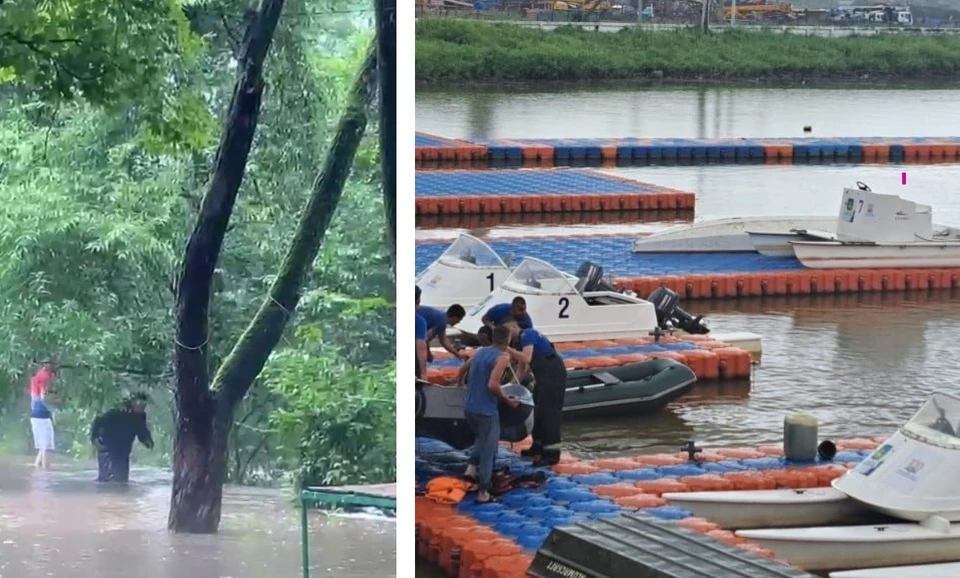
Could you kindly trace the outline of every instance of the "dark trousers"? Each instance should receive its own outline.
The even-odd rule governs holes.
[[[466,419],[476,438],[469,457],[469,463],[477,467],[478,473],[478,490],[483,491],[490,491],[492,476],[495,461],[498,451],[500,430],[499,423],[499,418],[496,414],[492,416],[486,416],[465,412]]]
[[[108,450],[98,451],[98,482],[113,482],[126,483],[129,481],[130,459],[129,454],[124,454],[121,452],[114,452],[112,453]]]
[[[561,441],[562,416],[567,378],[567,371],[562,360],[558,354],[554,353],[543,357],[535,357],[531,362],[531,370],[536,381],[533,392],[534,404],[533,448],[538,451],[547,446],[558,445]]]

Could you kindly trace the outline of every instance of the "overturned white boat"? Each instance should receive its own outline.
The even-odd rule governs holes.
[[[869,511],[842,492],[833,488],[812,488],[808,489],[792,489],[667,493],[662,496],[673,505],[691,511],[696,516],[708,519],[726,529],[757,528],[779,528],[838,523],[848,523],[853,520],[862,519]]]
[[[931,396],[911,420],[857,467],[833,481],[833,488],[873,511],[909,522],[874,525],[741,530],[737,534],[773,551],[779,558],[809,570],[823,570],[953,562],[960,560],[960,491],[956,483],[960,470],[960,438],[956,435],[960,427],[960,398],[939,391]]]
[[[874,193],[864,183],[858,183],[858,189],[844,189],[835,238],[801,239],[790,241],[794,254],[805,267],[815,269],[844,268],[877,268],[960,267],[960,230],[948,227],[933,227],[931,207],[903,199],[899,196]]]
[[[749,233],[753,231],[779,235],[787,235],[790,240],[793,232],[799,230],[830,230],[836,228],[836,218],[818,216],[778,217],[744,217],[710,220],[675,226],[634,241],[632,249],[633,253],[663,253],[746,252],[751,253],[757,251]],[[789,250],[789,242],[782,243]]]

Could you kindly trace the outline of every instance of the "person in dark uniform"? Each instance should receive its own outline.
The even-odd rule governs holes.
[[[563,361],[550,340],[534,329],[521,329],[515,319],[507,318],[503,322],[511,331],[512,342],[519,343],[510,352],[511,358],[518,364],[517,377],[523,382],[529,370],[533,375],[535,382],[533,393],[535,409],[534,411],[533,444],[531,448],[520,453],[525,456],[532,457],[537,465],[549,466],[558,463],[560,456],[560,450],[563,406],[567,381],[567,371]]]
[[[492,329],[497,325],[502,323],[508,318],[513,318],[521,329],[529,329],[533,328],[533,323],[531,317],[526,313],[527,305],[525,300],[521,295],[514,298],[510,304],[504,303],[493,306],[485,313],[481,320],[484,325]]]
[[[465,355],[456,349],[455,345],[446,333],[447,326],[455,326],[462,321],[466,314],[465,309],[460,304],[453,304],[445,312],[432,307],[418,305],[417,314],[425,320],[427,325],[427,335],[426,339],[428,343],[436,337],[444,349],[459,359],[465,359]],[[428,362],[433,361],[428,348]]]
[[[416,297],[415,332],[416,354],[416,377],[419,379],[425,379],[429,352],[427,337],[428,330],[426,321],[419,313],[421,290],[417,285],[415,293]]]
[[[92,422],[90,439],[97,451],[98,459],[98,482],[110,482],[127,483],[129,479],[130,459],[134,439],[138,439],[147,449],[152,449],[154,445],[146,419],[145,406],[148,400],[146,394],[138,393],[127,398],[119,406],[100,415]]]

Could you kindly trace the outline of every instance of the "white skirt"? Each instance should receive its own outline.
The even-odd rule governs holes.
[[[42,450],[46,450],[50,451],[54,450],[54,435],[53,420],[48,418],[31,418],[31,424],[35,447],[38,451]]]

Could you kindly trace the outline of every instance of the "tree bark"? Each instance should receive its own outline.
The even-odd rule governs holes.
[[[176,532],[213,533],[219,528],[221,500],[226,461],[226,442],[229,434],[231,406],[224,406],[210,390],[208,368],[209,308],[214,273],[232,212],[243,178],[258,120],[263,89],[262,69],[283,7],[283,0],[262,0],[258,12],[247,27],[238,63],[239,74],[219,146],[209,187],[200,207],[200,212],[187,244],[177,287],[177,309],[175,353],[177,421],[173,465],[174,472],[168,528]]]
[[[326,155],[324,165],[302,214],[296,232],[276,278],[257,313],[220,367],[213,381],[212,389],[219,397],[222,403],[235,404],[242,399],[262,369],[272,351],[279,342],[288,321],[297,307],[300,297],[300,291],[318,253],[327,229],[336,210],[367,125],[367,111],[376,81],[376,51],[371,47],[352,87],[346,110],[341,116],[332,144]]]
[[[380,128],[380,146],[382,181],[385,213],[388,225],[388,238],[394,269],[396,264],[396,95],[396,0],[378,0],[377,18],[379,90]]]

